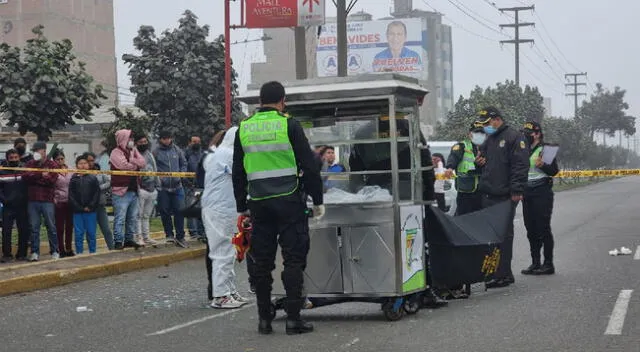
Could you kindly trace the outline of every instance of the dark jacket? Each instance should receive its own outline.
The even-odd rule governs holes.
[[[184,151],[187,167],[187,172],[197,172],[199,164],[200,164],[203,156],[207,150],[205,149],[199,148],[196,150],[190,147]],[[185,178],[181,181],[183,181],[184,186],[191,188],[196,187],[197,182],[195,178]]]
[[[88,174],[83,175],[74,173],[69,184],[69,205],[73,213],[86,213],[95,212],[100,203],[100,185],[96,176]],[[85,211],[85,208],[89,208],[89,211]]]
[[[26,183],[22,179],[23,172],[7,170],[0,170],[0,200],[4,205],[6,207],[17,208],[26,206],[28,200]],[[9,167],[8,162],[4,161],[1,165],[4,167]],[[23,163],[19,163],[16,167],[23,167]]]
[[[161,144],[153,151],[153,156],[155,157],[157,169],[158,172],[187,172],[187,165],[183,151],[179,147],[172,143],[168,147]],[[161,189],[170,191],[182,188],[182,183],[181,178],[175,177],[160,177]]]
[[[27,185],[28,192],[28,201],[33,202],[47,202],[54,203],[55,185],[59,174],[50,172],[46,175],[42,172],[27,172],[22,175],[23,182],[24,180]],[[44,161],[40,161],[32,160],[25,165],[26,168],[55,169],[58,169],[58,164],[52,160],[48,159]]]
[[[481,192],[490,196],[499,197],[504,197],[512,195],[522,195],[527,184],[529,165],[529,148],[522,133],[505,124],[492,135],[488,135],[486,142],[480,147],[482,154],[486,159],[486,163],[483,168],[479,188]]]
[[[314,206],[323,204],[323,185],[317,161],[312,150],[302,127],[297,120],[290,118],[287,125],[288,129],[288,136],[293,149],[298,168],[303,172],[303,177],[301,177],[302,187],[305,193],[312,197]],[[247,191],[248,183],[246,171],[244,168],[244,151],[239,137],[240,129],[238,129],[234,144],[233,164],[232,173],[234,193],[238,212],[244,212],[248,209],[247,202]],[[263,109],[260,111],[268,111],[271,109]]]

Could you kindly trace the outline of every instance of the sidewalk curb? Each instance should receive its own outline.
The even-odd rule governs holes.
[[[207,248],[199,248],[165,254],[145,256],[112,263],[86,266],[81,268],[65,269],[34,274],[0,281],[0,297],[14,294],[27,292],[60,286],[72,283],[115,275],[133,271],[157,267],[189,259],[202,258],[205,254]]]

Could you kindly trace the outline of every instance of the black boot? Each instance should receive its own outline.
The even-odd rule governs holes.
[[[271,334],[273,333],[273,329],[270,320],[260,319],[259,322],[258,331],[259,333],[264,335]]]
[[[294,320],[287,319],[286,324],[286,334],[291,335],[302,334],[312,332],[314,329],[313,325],[300,319]]]
[[[422,306],[426,308],[429,308],[434,309],[442,307],[448,305],[448,301],[445,300],[439,297],[433,292],[432,288],[427,288],[424,293],[422,299]]]
[[[535,270],[533,274],[536,275],[550,275],[555,274],[555,269],[553,264],[548,262],[545,262],[539,269]]]
[[[538,270],[541,266],[539,261],[536,262],[535,259],[532,264],[527,268],[522,270],[521,273],[524,275],[534,275],[534,271]]]

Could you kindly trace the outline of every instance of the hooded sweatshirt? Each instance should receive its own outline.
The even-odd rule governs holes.
[[[201,200],[201,204],[202,208],[214,208],[217,212],[225,214],[236,214],[236,206],[233,187],[232,173],[234,148],[237,127],[232,127],[226,133],[220,145],[216,148],[214,153],[209,153],[204,160],[203,165],[205,172],[204,191]]]
[[[131,130],[124,129],[116,131],[115,135],[117,146],[111,153],[109,162],[111,166],[111,170],[117,170],[138,171],[145,167],[146,163],[144,158],[135,147],[132,149],[128,149],[127,145],[130,139],[131,134]],[[134,182],[139,183],[139,177],[135,176],[125,176],[113,175],[111,179],[112,193],[119,196],[123,196],[127,192],[129,185]]]

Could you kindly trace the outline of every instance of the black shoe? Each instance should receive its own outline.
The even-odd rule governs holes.
[[[68,254],[64,251],[62,251],[59,253],[59,257],[61,258],[65,258],[67,255]]]
[[[124,244],[124,248],[133,248],[137,250],[138,249],[141,247],[138,243],[132,240],[125,240]]]
[[[526,275],[534,275],[534,271],[539,269],[540,268],[540,264],[538,263],[532,263],[528,268],[521,270],[521,274]]]
[[[487,289],[498,288],[505,287],[509,285],[509,284],[514,282],[510,282],[505,278],[502,278],[498,279],[493,279],[486,282],[485,285]]]
[[[553,264],[549,263],[544,263],[539,269],[535,270],[533,274],[536,275],[550,275],[555,274],[555,269]]]
[[[9,263],[13,261],[13,256],[11,255],[7,255],[9,256],[2,256],[2,258],[0,260],[1,263]]]
[[[313,325],[302,320],[291,320],[287,319],[286,324],[286,334],[288,335],[292,335],[308,333],[313,331],[314,329]]]
[[[123,244],[119,242],[116,242],[114,246],[114,250],[123,250],[124,248]]]
[[[28,261],[28,257],[26,256],[16,256],[15,260],[18,261]]]
[[[71,251],[69,251],[65,253],[65,256],[70,257],[74,257],[76,255],[75,252]]]
[[[515,283],[515,279],[513,275],[512,274],[504,278],[503,277],[503,281],[507,284],[506,285],[514,284]]]
[[[273,329],[271,323],[271,321],[267,320],[260,319],[258,328],[258,332],[261,334],[266,335],[271,334],[273,333]]]
[[[433,309],[443,307],[448,305],[448,301],[445,300],[439,297],[435,294],[431,288],[428,288],[424,293],[422,299],[422,307]]]

